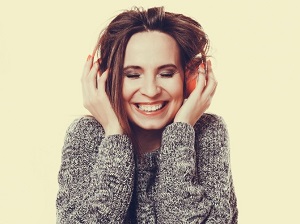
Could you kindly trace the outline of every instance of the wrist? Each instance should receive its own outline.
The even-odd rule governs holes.
[[[106,127],[104,130],[105,130],[105,135],[106,137],[112,135],[119,135],[117,134],[121,135],[125,133],[124,132],[123,129],[119,126],[114,126],[110,127]]]
[[[173,123],[186,123],[193,126],[193,124],[190,119],[191,118],[185,117],[175,117]]]

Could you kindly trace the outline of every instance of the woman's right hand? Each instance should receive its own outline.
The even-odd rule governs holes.
[[[103,74],[100,74],[99,69],[99,65],[98,61],[93,62],[93,58],[90,54],[85,64],[81,80],[82,85],[83,103],[84,107],[92,114],[99,123],[103,126],[106,136],[117,134],[123,134],[123,130],[113,109],[110,102],[105,90],[105,85],[108,75],[107,69]]]

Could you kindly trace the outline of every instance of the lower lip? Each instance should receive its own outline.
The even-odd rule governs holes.
[[[141,110],[136,106],[134,106],[138,112],[144,115],[151,116],[155,116],[160,114],[164,112],[167,106],[167,104],[165,104],[162,108],[156,111],[148,112]]]

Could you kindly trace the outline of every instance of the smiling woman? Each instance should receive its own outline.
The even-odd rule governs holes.
[[[172,122],[183,101],[183,95],[184,72],[181,64],[179,48],[175,40],[170,36],[164,33],[156,31],[149,31],[147,32],[140,32],[133,35],[129,41],[125,53],[124,64],[124,68],[125,77],[123,83],[123,96],[125,109],[133,129],[142,129],[151,131],[160,130]],[[147,148],[148,151],[153,151],[157,146],[152,143]],[[135,131],[135,135],[138,139],[142,139],[141,132]],[[158,142],[161,142],[158,137]],[[143,150],[142,153],[147,152]]]
[[[205,57],[208,50],[208,38],[198,22],[186,16],[164,11],[163,6],[146,10],[136,8],[120,13],[101,34],[92,56],[88,57],[82,76],[82,85],[84,105],[90,112],[92,116],[81,117],[73,122],[68,129],[62,153],[62,162],[59,174],[59,190],[57,198],[57,223],[237,223],[237,207],[229,160],[229,149],[227,130],[222,118],[216,115],[204,113],[210,104],[217,85],[212,69],[211,62]],[[191,93],[187,91],[189,80],[197,75],[197,84]],[[93,58],[98,51],[98,59]]]

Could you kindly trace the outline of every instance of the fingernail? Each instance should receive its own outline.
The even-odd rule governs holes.
[[[88,55],[87,60],[88,62],[90,60],[91,56],[92,55]]]

